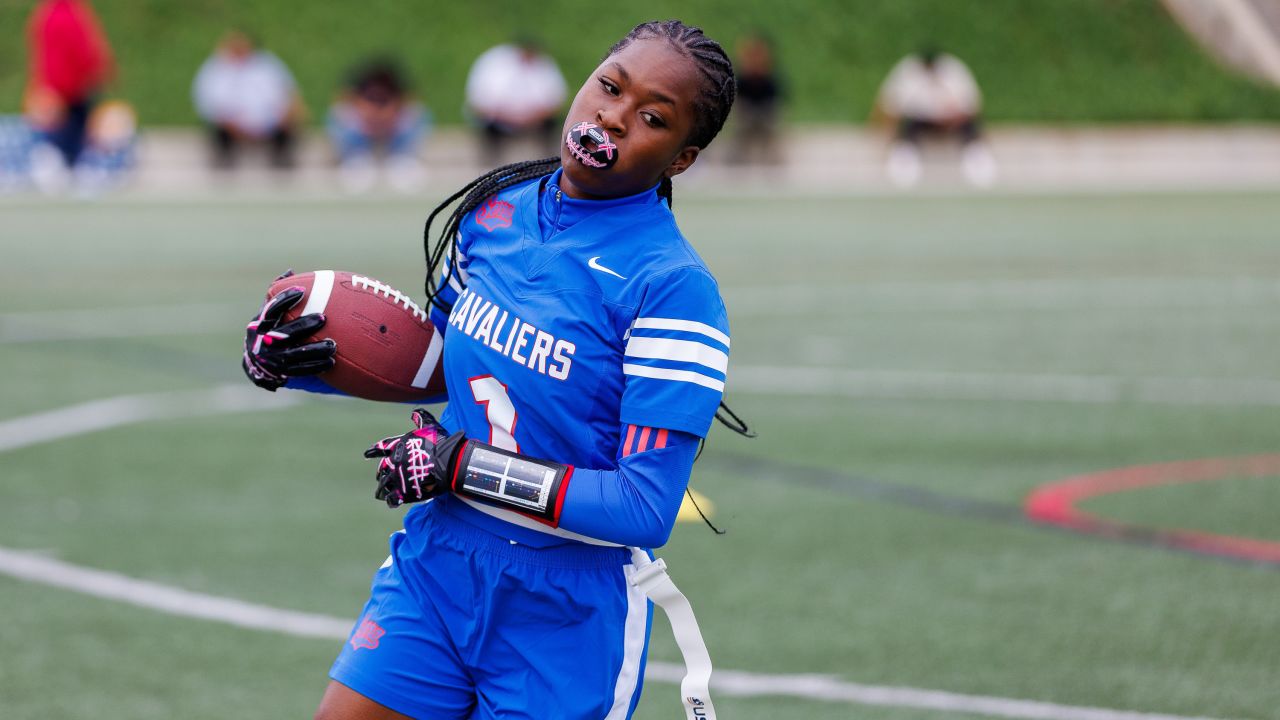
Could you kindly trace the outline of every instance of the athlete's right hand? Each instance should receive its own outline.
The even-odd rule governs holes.
[[[306,291],[300,285],[286,289],[264,303],[260,311],[247,325],[242,360],[242,368],[248,378],[257,386],[273,391],[284,385],[289,377],[319,374],[331,369],[335,363],[336,344],[331,338],[309,343],[303,343],[324,325],[326,319],[320,314],[305,315],[284,324],[279,324],[285,313],[302,299]],[[291,276],[293,271],[287,271],[276,280]]]
[[[450,436],[430,412],[419,407],[410,414],[414,428],[402,435],[390,436],[376,442],[363,453],[365,458],[379,460],[376,476],[377,486],[374,499],[383,500],[390,508],[430,499],[448,490],[447,471],[452,465],[458,446],[466,440],[462,432]]]

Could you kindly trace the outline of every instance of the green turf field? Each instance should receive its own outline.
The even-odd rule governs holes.
[[[1172,529],[1194,529],[1198,531],[1280,541],[1280,523],[1276,522],[1275,508],[1280,507],[1280,477],[1251,478],[1227,477],[1220,481],[1152,488],[1139,492],[1124,493],[1083,503],[1083,509],[1105,517],[1148,527]]]
[[[1273,195],[1125,195],[716,199],[677,192],[677,217],[721,281],[735,331],[728,400],[760,433],[752,442],[717,428],[695,472],[694,486],[714,502],[723,537],[698,524],[681,524],[662,554],[693,603],[718,668],[779,676],[828,675],[839,681],[1182,716],[1280,718],[1279,569],[1036,527],[1022,519],[1020,503],[1033,488],[1064,477],[1132,465],[1277,452],[1280,422],[1280,197]],[[353,619],[400,515],[372,500],[371,472],[359,454],[369,441],[403,426],[405,407],[303,398],[270,410],[154,419],[0,452],[0,546],[194,591],[285,609]],[[280,269],[330,267],[365,271],[407,291],[418,288],[420,222],[429,203],[269,201],[155,204],[134,200],[115,204],[0,203],[0,447],[18,419],[92,400],[169,391],[170,413],[199,415],[219,385],[242,385],[237,346],[262,289]],[[180,617],[0,575],[0,718],[308,718],[341,640],[298,638]],[[1278,540],[1277,476],[1157,488],[1096,498],[1081,509],[1126,522]],[[746,697],[718,694],[721,718],[940,719],[979,715],[781,695]],[[642,720],[681,717],[675,684],[652,682],[636,716]],[[680,661],[664,620],[653,630],[652,661]]]

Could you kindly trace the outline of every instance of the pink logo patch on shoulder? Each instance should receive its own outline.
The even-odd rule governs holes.
[[[365,619],[350,639],[350,643],[355,651],[362,648],[372,650],[378,647],[380,638],[385,634],[385,630],[378,625],[372,620]]]
[[[490,232],[497,229],[511,226],[515,206],[507,202],[495,199],[490,199],[476,211],[476,222]]]

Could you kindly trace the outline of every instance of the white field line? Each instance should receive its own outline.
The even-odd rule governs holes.
[[[787,696],[806,699],[890,707],[901,707],[1006,718],[1045,720],[1210,720],[1202,717],[1192,718],[1179,716],[1021,700],[990,696],[970,695],[908,687],[867,685],[847,682],[828,675],[773,675],[716,669],[711,687],[719,694],[742,697],[767,696]],[[678,682],[685,672],[683,666],[651,663],[645,679]]]
[[[29,552],[22,552],[0,547],[0,573],[29,582],[44,584],[186,618],[197,618],[254,630],[341,641],[351,633],[353,620],[288,610],[179,589],[102,570],[93,570]],[[711,683],[716,693],[734,697],[792,697],[811,700],[895,707],[1031,720],[1212,720],[1204,718],[1088,707],[937,691],[927,689],[850,683],[830,675],[769,675],[733,670],[716,670]],[[679,684],[685,675],[685,666],[664,662],[649,662],[644,678],[650,682]]]
[[[844,166],[824,167],[810,178],[789,177],[780,182],[774,175],[762,180],[729,177],[719,174],[681,188],[682,195],[694,200],[724,200],[773,201],[797,198],[809,200],[863,199],[915,200],[975,198],[985,201],[1013,198],[1113,197],[1119,195],[1173,197],[1230,194],[1277,190],[1276,178],[1262,162],[1244,167],[1255,172],[1240,172],[1239,162],[1230,168],[1234,173],[1225,172],[1222,162],[1210,166],[1211,173],[1206,175],[1204,162],[1138,161],[1128,165],[1128,172],[1099,178],[1096,166],[1072,162],[1055,178],[1041,171],[1030,174],[1023,183],[1008,182],[986,189],[947,183],[927,184],[904,192],[875,176],[848,172]],[[419,206],[419,200],[380,196],[356,197],[338,191],[336,177],[327,183],[322,171],[308,170],[314,181],[294,190],[281,191],[276,182],[257,188],[252,181],[233,191],[213,186],[197,174],[180,173],[110,196],[109,205],[121,207],[285,207],[313,205],[363,207]],[[0,208],[34,209],[84,207],[83,201],[40,197],[20,193],[0,195]],[[430,188],[422,196],[445,197],[476,174],[470,171],[457,173],[455,182]]]
[[[175,615],[231,624],[238,627],[314,638],[345,639],[353,625],[351,621],[327,616],[277,609],[233,599],[213,596],[137,579],[115,573],[81,567],[30,553],[0,547],[0,572],[25,581],[43,584]]]
[[[0,452],[57,440],[65,437],[143,422],[239,412],[280,409],[299,404],[303,400],[295,393],[269,393],[247,385],[222,385],[213,389],[119,396],[88,402],[27,416],[0,421]]]
[[[325,615],[297,612],[179,589],[114,573],[81,567],[32,553],[0,548],[0,573],[23,580],[105,598],[169,614],[229,624],[236,627],[310,638],[346,640],[354,621]],[[848,682],[826,675],[773,675],[730,670],[716,670],[711,686],[718,695],[745,697],[778,696],[832,702],[917,709],[1031,720],[1208,720],[1212,719],[1136,712],[945,692],[907,687],[874,686]],[[687,671],[683,665],[663,662],[648,662],[646,681],[679,684]]]
[[[195,304],[127,307],[106,309],[66,310],[0,313],[0,344],[70,340],[187,335],[234,331],[243,327],[255,310],[248,305],[201,303]]]
[[[353,621],[325,615],[292,611],[180,589],[107,571],[80,567],[35,553],[0,547],[0,574],[183,617],[191,617],[244,628],[311,638],[346,640]],[[785,696],[809,700],[919,709],[1029,720],[1213,720],[1206,718],[1147,713],[946,692],[916,688],[861,685],[826,675],[771,675],[732,670],[717,670],[711,684],[717,693],[728,696]],[[287,394],[273,395],[241,386],[223,386],[211,390],[127,396],[86,403],[0,423],[0,453],[77,434],[151,420],[288,407],[300,401]],[[646,680],[679,684],[686,671],[682,665],[660,662],[648,662]]]
[[[1116,277],[1108,278],[1056,278],[1031,280],[862,282],[838,284],[736,286],[724,288],[726,302],[735,317],[791,317],[797,315],[858,314],[896,312],[1021,311],[1132,309],[1136,310],[1233,309],[1280,304],[1280,279],[1255,277]],[[197,303],[177,305],[0,313],[0,344],[231,332],[247,322],[253,308],[242,304]]]
[[[1117,277],[1103,278],[965,281],[914,281],[829,284],[734,286],[724,290],[726,304],[735,316],[768,317],[790,317],[801,314],[824,316],[898,312],[1042,311],[1046,310],[1073,311],[1112,309],[1144,310],[1229,309],[1280,304],[1280,279],[1252,277]]]
[[[1133,377],[1096,375],[1035,374],[860,370],[836,368],[783,366],[735,366],[729,368],[730,390],[735,394],[925,400],[967,400],[1035,402],[1042,401],[1099,404],[1129,402],[1171,405],[1280,406],[1280,380],[1260,379]]]

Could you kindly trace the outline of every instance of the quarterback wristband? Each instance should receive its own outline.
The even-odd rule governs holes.
[[[463,445],[454,462],[451,489],[457,494],[520,513],[554,526],[558,525],[566,491],[573,471],[573,466],[533,458],[469,439]]]

